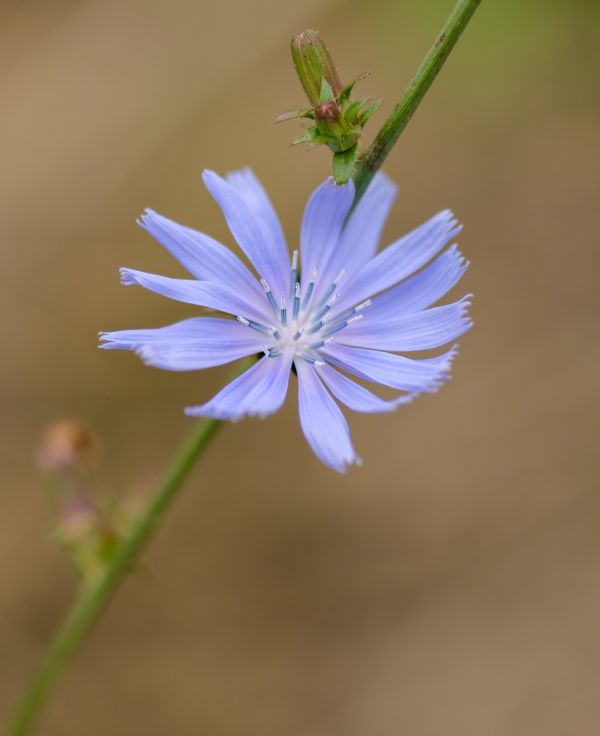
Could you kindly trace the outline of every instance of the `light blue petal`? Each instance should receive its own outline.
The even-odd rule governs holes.
[[[206,281],[189,280],[166,277],[126,268],[120,269],[122,284],[127,285],[137,284],[149,290],[171,299],[250,318],[260,321],[270,320],[267,299],[248,299],[233,286],[228,288]]]
[[[413,273],[423,266],[441,250],[461,230],[450,211],[446,210],[438,214],[416,229],[389,246],[374,258],[360,271],[344,285],[342,294],[336,308],[338,311],[351,306],[390,287]]]
[[[349,408],[355,411],[369,413],[377,413],[394,411],[400,405],[409,404],[416,396],[415,392],[410,394],[387,401],[382,399],[328,365],[319,367],[319,375],[325,384],[336,398]]]
[[[234,282],[237,289],[243,291],[248,298],[265,298],[257,280],[237,256],[225,246],[203,233],[181,225],[162,216],[148,208],[137,222],[162,245],[194,276],[200,280],[207,280],[229,288]]]
[[[385,352],[344,346],[331,343],[320,352],[330,362],[356,376],[400,390],[411,392],[435,392],[448,378],[452,360],[456,352],[455,348],[440,357],[425,359],[413,359]]]
[[[420,311],[414,314],[382,319],[373,319],[369,311],[365,309],[365,317],[360,323],[353,324],[338,333],[337,343],[379,350],[407,352],[437,348],[456,339],[472,327],[472,322],[467,315],[471,294],[452,304]]]
[[[261,346],[257,345],[255,340],[248,340],[236,344],[225,340],[212,342],[211,344],[193,343],[170,344],[158,343],[143,346],[135,351],[146,365],[166,370],[177,371],[192,371],[222,365],[250,355],[262,352]]]
[[[302,282],[304,294],[314,269],[317,268],[318,274],[313,298],[317,299],[326,291],[336,274],[327,279],[327,265],[337,246],[344,222],[354,197],[354,186],[352,180],[342,186],[336,185],[330,177],[311,194],[305,209],[301,226],[300,243],[301,264],[303,277]]]
[[[284,271],[284,277],[288,274],[290,267],[289,255],[283,230],[281,223],[267,193],[257,177],[249,167],[228,173],[225,178],[243,200],[251,212],[267,226],[271,234],[271,238],[281,263],[281,267]]]
[[[373,179],[358,205],[343,228],[341,235],[322,279],[323,283],[330,283],[343,268],[346,270],[346,282],[373,257],[379,245],[382,232],[391,208],[397,195],[398,187],[383,172],[378,172]]]
[[[360,462],[360,458],[356,455],[351,440],[348,425],[340,409],[324,387],[317,373],[318,369],[303,360],[297,360],[299,413],[302,430],[311,448],[322,462],[338,472],[343,473],[349,465]]]
[[[185,413],[191,416],[204,416],[227,420],[237,420],[245,416],[255,416],[264,417],[274,413],[281,407],[287,393],[292,358],[282,355],[275,358],[262,358],[253,366],[222,389],[214,398],[204,405],[186,408]]]
[[[368,309],[369,320],[384,319],[402,314],[413,314],[434,304],[456,285],[469,266],[462,256],[455,244],[435,259],[432,263],[415,275],[375,298],[372,305]]]
[[[227,339],[238,342],[250,337],[260,340],[259,336],[235,320],[207,317],[197,317],[183,320],[173,324],[158,328],[121,330],[100,333],[100,340],[105,342],[99,347],[109,349],[128,349],[133,350],[143,345],[153,343],[170,343],[192,341],[205,341]]]
[[[273,212],[262,187],[256,188],[256,178],[244,176],[242,180],[234,175],[233,181],[227,181],[211,171],[203,171],[203,178],[205,185],[221,209],[233,236],[262,278],[266,279],[272,291],[280,295],[289,293],[290,263],[285,243],[273,226]]]
[[[124,349],[135,350],[146,363],[155,367],[172,370],[195,370],[223,364],[254,353],[262,352],[262,339],[260,335],[236,321],[214,318],[192,318],[164,327],[155,329],[127,330],[101,333],[100,338],[104,343],[100,347],[110,349]]]

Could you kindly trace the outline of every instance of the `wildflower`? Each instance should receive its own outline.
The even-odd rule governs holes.
[[[222,178],[210,171],[203,172],[204,183],[220,207],[233,236],[258,274],[258,278],[225,246],[202,233],[176,223],[148,209],[138,222],[190,272],[194,279],[169,278],[126,268],[121,269],[122,284],[137,284],[168,298],[219,311],[235,318],[193,317],[163,328],[101,333],[102,347],[134,350],[148,365],[175,371],[197,370],[227,363],[257,353],[261,355],[257,362],[205,404],[186,409],[186,414],[229,420],[274,414],[282,405],[287,394],[292,365],[297,372],[300,425],[309,444],[321,461],[340,473],[359,460],[352,445],[347,422],[336,401],[358,412],[388,412],[421,394],[436,391],[447,378],[456,347],[437,357],[416,358],[395,354],[439,348],[460,336],[472,326],[467,314],[470,295],[446,306],[434,306],[459,280],[468,266],[455,245],[441,252],[461,230],[451,212],[446,209],[377,254],[379,238],[396,193],[396,186],[380,172],[346,222],[355,195],[352,180],[340,187],[328,179],[312,193],[302,219],[299,249],[289,255],[279,220],[261,184],[248,168]],[[403,392],[393,400],[384,400],[350,378],[347,374]]]

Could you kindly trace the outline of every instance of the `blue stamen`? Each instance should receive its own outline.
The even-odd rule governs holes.
[[[333,298],[329,300],[319,312],[315,315],[313,319],[318,320],[322,318],[331,309],[337,298],[337,295],[334,294]]]
[[[266,326],[252,320],[247,319],[241,316],[237,316],[237,320],[241,323],[264,334],[266,334],[270,336],[274,336],[273,328]]]
[[[337,323],[332,327],[323,333],[323,337],[327,337],[343,329],[350,324],[361,319],[362,319],[363,315],[359,314],[347,320],[342,321]]]
[[[312,349],[319,349],[332,342],[334,339],[333,337],[329,337],[327,338],[319,341],[319,342],[311,344],[308,346]]]
[[[267,358],[271,358],[276,357],[279,355],[281,355],[282,351],[280,350],[275,349],[275,348],[266,347],[262,350]]]
[[[302,305],[305,310],[310,301],[314,288],[318,273],[316,266],[313,270],[311,277]]]
[[[319,306],[328,301],[335,291],[339,283],[344,276],[347,270],[342,269],[338,275],[331,284],[322,298],[319,303]]]
[[[295,291],[293,303],[293,320],[297,320],[299,312],[300,306],[300,295],[301,291],[299,282],[296,281],[295,286]]]
[[[301,358],[306,362],[316,367],[320,367],[325,365],[325,363],[319,360],[317,360],[305,354],[301,354]]]
[[[269,302],[273,310],[276,315],[278,314],[278,308],[275,300],[272,293],[269,285],[265,279],[261,277],[260,282],[265,292]]]
[[[292,262],[290,278],[290,290],[289,294],[291,299],[294,294],[294,290],[297,282],[297,278],[298,272],[297,273],[298,254],[298,250],[294,250],[292,256]]]

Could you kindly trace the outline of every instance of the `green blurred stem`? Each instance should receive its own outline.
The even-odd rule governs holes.
[[[400,101],[383,125],[369,149],[361,158],[354,176],[356,195],[354,202],[354,207],[366,190],[372,178],[380,167],[419,105],[482,0],[459,0],[416,73],[406,89]]]
[[[204,419],[198,423],[175,457],[165,476],[141,516],[134,522],[130,531],[119,545],[102,576],[91,585],[84,585],[65,622],[50,645],[38,669],[34,674],[10,724],[5,732],[5,736],[25,736],[35,724],[52,688],[58,680],[70,660],[80,647],[121,582],[134,565],[137,558],[151,539],[165,513],[172,503],[195,465],[218,431],[223,422],[213,419]],[[234,375],[236,376],[251,365],[251,358],[241,362]]]

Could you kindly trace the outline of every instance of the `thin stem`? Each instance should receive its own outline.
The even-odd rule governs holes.
[[[386,121],[370,147],[361,159],[354,177],[356,192],[354,206],[358,203],[376,172],[380,167],[419,105],[481,1],[482,0],[459,0],[431,48],[404,93],[400,101]]]
[[[166,474],[143,513],[134,523],[129,533],[121,542],[102,576],[92,586],[83,588],[63,625],[52,642],[38,669],[34,674],[10,724],[5,732],[5,736],[25,736],[36,722],[53,686],[57,681],[71,658],[79,648],[138,556],[152,537],[156,528],[198,460],[217,432],[223,422],[215,419],[205,419],[197,424],[168,469]],[[241,362],[235,376],[250,365],[249,359]]]

